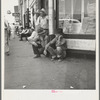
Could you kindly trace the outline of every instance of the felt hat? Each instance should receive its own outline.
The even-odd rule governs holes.
[[[45,13],[46,15],[46,10],[43,8],[39,11]]]

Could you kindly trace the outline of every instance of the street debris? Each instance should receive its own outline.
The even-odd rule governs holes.
[[[69,87],[72,89],[75,87],[71,86]]]
[[[23,85],[23,88],[26,88],[26,85]]]

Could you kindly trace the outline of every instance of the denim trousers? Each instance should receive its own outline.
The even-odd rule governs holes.
[[[33,45],[32,46],[34,54],[38,55],[43,54],[44,49],[41,44],[37,44],[37,46]]]
[[[56,47],[56,49],[52,48],[54,47],[49,46],[47,49],[47,50],[50,54],[52,57],[65,58],[66,56],[66,50],[64,50],[60,47]]]

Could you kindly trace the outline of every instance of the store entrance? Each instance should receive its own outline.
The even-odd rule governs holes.
[[[44,8],[46,11],[48,15],[48,0],[41,0],[41,8]]]

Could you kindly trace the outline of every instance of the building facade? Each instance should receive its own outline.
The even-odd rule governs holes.
[[[84,52],[89,54],[93,54],[94,53],[95,55],[96,48],[96,44],[95,46],[96,40],[95,42],[96,38],[96,0],[59,0],[59,27],[62,28],[63,28],[64,21],[66,23],[68,24],[66,24],[65,23],[65,28],[71,28],[70,33],[67,29],[67,31],[64,31],[67,42],[67,46],[70,52],[71,51],[81,52],[85,53]],[[66,19],[73,19],[72,23],[68,23],[66,21]],[[69,27],[70,26],[71,24],[71,27]],[[68,25],[68,27],[66,26]],[[79,30],[80,28],[80,32]]]
[[[37,10],[38,9],[45,8],[47,13],[49,17],[49,34],[54,34],[55,30],[59,28],[65,29],[64,28],[64,23],[66,29],[66,19],[71,19],[72,21],[71,26],[72,30],[70,33],[68,30],[64,32],[64,35],[67,41],[68,48],[69,50],[73,50],[77,51],[77,50],[89,52],[95,52],[95,42],[96,32],[95,28],[96,24],[96,6],[96,0],[19,0],[19,7],[20,17],[20,21],[23,25],[23,27],[27,26],[30,20],[32,24],[33,19],[33,15],[32,12]],[[68,26],[70,26],[70,23],[68,23]],[[77,31],[78,30],[80,31]]]

